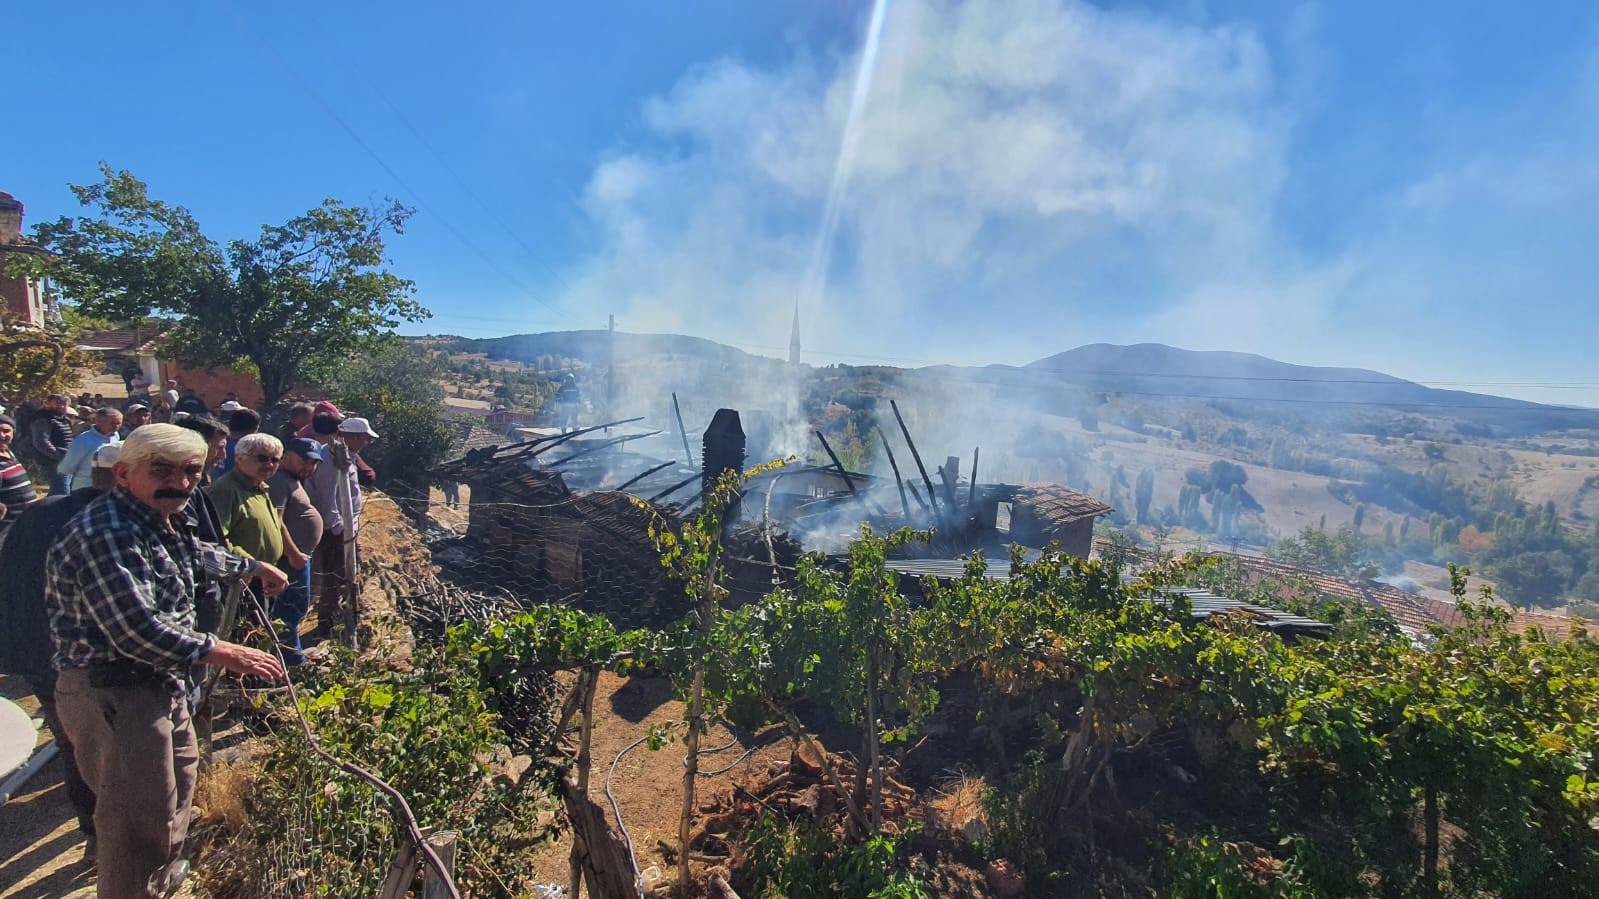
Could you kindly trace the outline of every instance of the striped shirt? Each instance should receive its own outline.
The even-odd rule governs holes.
[[[12,456],[0,453],[0,504],[7,507],[7,515],[0,519],[0,534],[29,505],[35,501],[37,497],[30,479],[23,465]]]
[[[174,696],[182,696],[188,668],[213,649],[215,637],[195,630],[195,587],[205,578],[244,575],[254,564],[198,539],[193,521],[177,515],[169,523],[119,488],[93,501],[69,523],[47,554],[45,592],[55,650],[54,665],[57,670],[85,668],[95,664],[132,660],[160,672]]]

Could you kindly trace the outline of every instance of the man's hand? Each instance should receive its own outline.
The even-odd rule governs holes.
[[[272,680],[284,679],[286,673],[282,664],[276,656],[251,647],[222,641],[217,641],[210,653],[201,659],[202,663],[222,668],[235,674],[256,676]]]
[[[288,580],[284,573],[273,565],[263,562],[258,562],[255,569],[251,572],[250,577],[259,581],[264,591],[267,596],[274,596],[284,591],[288,585]]]

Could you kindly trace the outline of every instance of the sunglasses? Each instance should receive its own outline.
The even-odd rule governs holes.
[[[186,480],[198,480],[202,475],[204,467],[198,464],[186,465],[175,465],[164,462],[152,462],[148,469],[151,476],[158,480],[167,481],[179,478]]]

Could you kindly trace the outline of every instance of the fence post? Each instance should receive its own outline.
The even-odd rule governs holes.
[[[426,838],[428,843],[452,879],[454,875],[454,866],[458,843],[458,832],[442,831]],[[429,866],[424,871],[422,899],[449,899],[451,894],[446,882]]]
[[[389,868],[388,873],[378,893],[378,899],[405,899],[415,878],[418,862],[416,846],[402,834],[399,840],[398,851]]]

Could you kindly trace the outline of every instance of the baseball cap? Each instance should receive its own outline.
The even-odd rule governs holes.
[[[225,402],[218,407],[220,411],[232,412],[244,409],[243,405],[236,401],[229,400]]]
[[[363,417],[351,417],[343,421],[339,426],[339,431],[345,433],[365,434],[375,440],[380,437],[371,427],[367,419]]]
[[[324,400],[316,403],[313,409],[313,414],[327,414],[342,417],[342,413],[334,403]]]
[[[111,468],[116,464],[119,458],[121,448],[119,444],[106,444],[96,449],[92,463],[94,468]]]
[[[284,452],[292,452],[309,461],[325,461],[325,456],[321,445],[315,441],[307,438],[293,438],[284,443]]]
[[[133,402],[126,406],[124,410],[126,412],[131,412],[137,410],[149,411],[149,406],[142,402]]]

